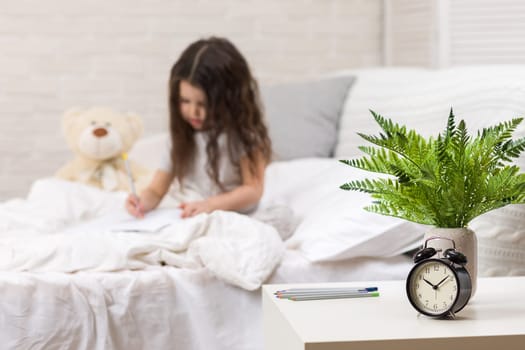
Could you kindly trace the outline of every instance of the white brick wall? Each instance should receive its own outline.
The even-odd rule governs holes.
[[[50,175],[71,156],[60,132],[60,119],[64,110],[72,106],[107,105],[116,109],[137,111],[144,118],[147,135],[159,131],[166,125],[166,83],[171,65],[187,44],[203,36],[216,35],[229,37],[246,56],[261,83],[303,79],[338,69],[380,65],[382,55],[382,0],[195,0],[191,1],[173,0],[16,0],[0,0],[0,200],[25,195],[31,182],[40,177]]]

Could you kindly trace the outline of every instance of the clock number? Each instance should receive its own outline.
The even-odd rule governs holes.
[[[430,268],[428,267],[425,268],[425,273],[428,274],[430,273]]]
[[[440,265],[436,264],[434,266],[434,271],[439,271],[439,266]]]

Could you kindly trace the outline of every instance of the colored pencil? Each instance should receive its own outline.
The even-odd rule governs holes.
[[[278,295],[284,295],[298,293],[320,293],[329,292],[327,293],[336,292],[371,292],[378,291],[378,287],[357,287],[359,288],[351,287],[339,287],[335,288],[295,288],[277,291],[273,294]]]
[[[366,293],[359,293],[337,294],[324,294],[305,296],[296,296],[288,298],[289,300],[296,301],[320,300],[332,299],[353,298],[375,297],[379,297],[379,292],[368,292]]]
[[[129,162],[127,153],[123,152],[125,153],[122,153],[122,158],[124,162],[125,167],[128,177],[131,192],[137,199],[138,197],[136,191],[132,174]]]

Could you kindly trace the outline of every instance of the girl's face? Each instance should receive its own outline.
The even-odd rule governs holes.
[[[207,101],[206,96],[203,90],[190,84],[187,80],[181,80],[179,88],[180,94],[179,98],[180,104],[180,111],[183,119],[191,125],[196,130],[201,130],[206,116],[206,109]]]

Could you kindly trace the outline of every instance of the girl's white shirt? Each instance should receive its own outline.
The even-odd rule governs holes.
[[[193,163],[183,181],[182,186],[177,179],[174,179],[170,193],[175,200],[179,202],[184,202],[201,200],[221,193],[231,191],[242,184],[242,179],[239,165],[235,166],[228,156],[228,149],[227,138],[225,134],[221,134],[218,139],[219,154],[218,167],[218,171],[219,179],[224,186],[224,190],[219,187],[207,173],[208,157],[206,151],[206,146],[207,142],[204,132],[195,132],[194,135],[196,145],[195,156]],[[171,172],[173,166],[170,154],[171,148],[171,138],[168,138],[166,146],[164,148],[159,169],[167,172]]]

